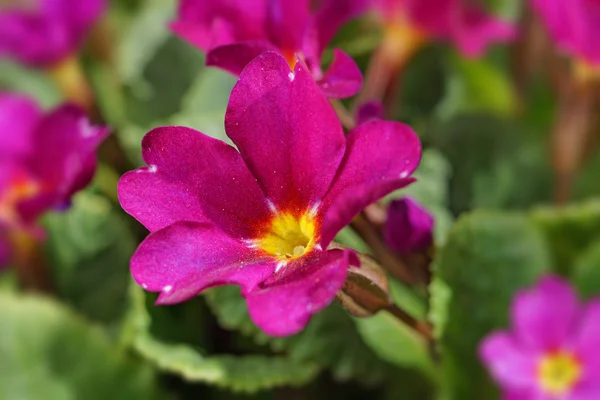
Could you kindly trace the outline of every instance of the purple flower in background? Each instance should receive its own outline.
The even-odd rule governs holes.
[[[50,66],[59,62],[76,52],[93,23],[98,19],[105,9],[105,0],[8,0],[8,5],[5,0],[0,6],[0,57],[8,57],[16,59],[23,63],[34,66]]]
[[[399,53],[411,53],[425,41],[433,39],[451,40],[465,56],[474,57],[481,55],[492,42],[507,42],[515,37],[515,27],[510,23],[497,19],[472,2],[464,0],[355,0],[374,10],[379,16],[386,30],[385,41],[386,45],[397,48]]]
[[[541,18],[555,43],[561,49],[572,56],[594,66],[600,66],[600,48],[598,44],[598,37],[600,33],[600,2],[593,0],[572,0],[568,1],[552,0],[532,0],[532,6]]]
[[[238,149],[189,128],[179,127],[157,128],[147,134],[142,143],[143,156],[148,166],[125,174],[119,183],[119,198],[123,208],[152,231],[131,259],[133,278],[145,289],[161,293],[156,304],[172,304],[188,300],[209,287],[227,284],[240,285],[254,322],[270,335],[288,335],[300,331],[312,315],[330,303],[344,283],[349,265],[358,265],[357,257],[352,250],[326,250],[337,233],[368,204],[388,193],[413,181],[410,175],[418,165],[421,154],[420,140],[408,126],[395,122],[375,121],[363,124],[345,136],[336,115],[303,63],[297,63],[292,71],[282,55],[266,51],[245,68],[232,92],[225,119],[226,132]]]
[[[386,243],[391,249],[399,253],[412,253],[425,251],[433,242],[433,235],[434,219],[430,213],[420,205],[408,197],[400,199],[396,199],[390,202],[386,221],[383,228],[383,232]]]
[[[321,68],[321,56],[326,46],[341,26],[360,11],[361,7],[350,0],[321,0],[319,9],[313,12],[310,7],[311,0],[230,0],[216,1],[194,0],[181,0],[177,20],[171,24],[172,30],[187,41],[203,50],[207,53],[207,65],[215,66],[228,71],[235,75],[239,75],[244,67],[254,58],[265,51],[275,51],[284,56],[292,70],[298,60],[304,62],[326,96],[334,98],[342,98],[351,96],[359,92],[362,82],[362,74],[352,59],[340,50],[335,50],[333,62],[325,73]]]
[[[37,218],[46,211],[60,206],[67,202],[74,193],[87,185],[93,176],[96,164],[95,153],[98,146],[108,133],[106,128],[92,127],[83,111],[76,106],[65,105],[45,114],[32,99],[18,94],[0,93],[0,169],[0,238],[4,243],[1,247],[7,248],[11,229],[22,229],[34,232],[38,229],[33,226]]]
[[[384,109],[383,104],[379,101],[373,100],[360,104],[356,111],[356,123],[359,125],[366,122],[373,120],[382,120],[384,117]]]
[[[600,300],[593,300],[585,305],[579,303],[576,294],[567,282],[557,277],[545,277],[533,289],[519,292],[513,301],[511,313],[513,329],[509,331],[496,331],[485,338],[480,347],[481,357],[490,370],[493,377],[503,389],[506,399],[525,400],[591,400],[600,399],[600,310]]]

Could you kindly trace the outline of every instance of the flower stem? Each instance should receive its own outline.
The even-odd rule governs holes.
[[[342,104],[342,102],[336,99],[331,99],[330,102],[340,121],[343,127],[348,131],[350,131],[356,127],[356,122],[354,117],[350,111]]]
[[[371,248],[375,257],[381,265],[394,276],[406,284],[413,286],[418,286],[423,285],[410,270],[407,265],[394,254],[385,244],[378,230],[366,217],[363,213],[353,219],[351,226]]]
[[[386,308],[386,312],[387,311],[399,320],[409,326],[421,335],[430,343],[434,341],[433,332],[431,327],[429,323],[422,321],[417,320],[401,309],[394,303]]]
[[[13,247],[13,263],[15,267],[18,278],[23,288],[27,290],[45,293],[51,293],[53,289],[49,273],[40,242],[28,232],[18,231],[14,231],[10,236]]]

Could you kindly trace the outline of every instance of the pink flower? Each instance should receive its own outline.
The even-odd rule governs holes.
[[[383,232],[386,243],[391,249],[399,253],[412,253],[425,251],[433,242],[433,235],[434,219],[429,212],[409,197],[393,200],[389,205],[387,219],[383,228]]]
[[[585,305],[580,304],[575,293],[568,283],[557,277],[545,277],[531,290],[519,292],[513,301],[512,308],[512,320],[513,330],[494,332],[484,339],[480,347],[481,358],[490,370],[493,377],[503,389],[506,399],[521,400],[600,400],[600,300],[594,300]]]
[[[400,52],[411,50],[424,41],[431,39],[451,40],[465,56],[476,57],[482,54],[488,45],[495,41],[504,42],[512,40],[515,35],[515,28],[512,24],[495,18],[473,3],[466,0],[355,0],[359,2],[364,2],[378,13],[385,27],[387,39],[389,44],[400,48]]]
[[[8,0],[8,6],[4,5],[0,9],[0,57],[11,57],[31,66],[47,66],[57,63],[77,50],[91,26],[104,11],[106,0]]]
[[[345,137],[335,113],[302,62],[295,65],[293,72],[282,55],[266,51],[245,68],[232,92],[225,119],[225,129],[238,149],[189,128],[179,127],[160,127],[147,134],[142,143],[143,156],[148,166],[123,175],[119,185],[119,197],[122,207],[152,231],[131,259],[133,278],[148,291],[161,292],[156,304],[172,304],[188,300],[209,287],[227,284],[239,285],[254,322],[270,335],[288,335],[300,331],[312,315],[330,303],[344,283],[349,265],[358,265],[357,257],[352,250],[326,250],[335,236],[365,206],[389,192],[413,182],[410,175],[419,163],[421,152],[419,139],[408,126],[395,122],[374,121],[363,124]]]
[[[51,209],[64,206],[75,192],[85,187],[90,181],[95,170],[96,162],[94,154],[98,146],[108,133],[107,128],[91,127],[83,111],[75,106],[64,105],[48,113],[44,114],[33,100],[21,95],[5,93],[0,93],[0,130],[3,136],[0,142],[0,240],[5,241],[3,255],[8,255],[6,242],[9,238],[11,229],[36,230],[34,223],[40,215]]]
[[[207,65],[216,66],[237,75],[254,58],[265,51],[275,51],[284,56],[292,69],[299,59],[305,63],[327,97],[342,98],[352,96],[358,92],[362,83],[362,75],[355,63],[349,56],[339,50],[334,50],[334,61],[324,74],[321,68],[321,56],[326,46],[340,27],[361,9],[355,8],[352,0],[324,0],[316,13],[310,10],[310,0],[230,0],[216,1],[194,0],[181,0],[177,20],[170,25],[173,31],[192,44],[207,52]]]
[[[600,65],[600,49],[597,43],[600,32],[600,2],[593,0],[572,0],[568,1],[548,0],[532,0],[532,5],[543,21],[557,46],[567,53],[590,64]]]

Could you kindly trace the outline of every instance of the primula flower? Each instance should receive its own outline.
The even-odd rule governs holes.
[[[7,57],[14,58],[27,65],[46,67],[57,63],[74,53],[80,45],[91,26],[103,12],[105,7],[105,0],[9,0],[0,3],[0,57]]]
[[[532,0],[532,5],[544,23],[552,38],[558,47],[571,56],[578,60],[584,65],[592,66],[596,68],[600,67],[600,49],[597,43],[597,39],[600,33],[600,26],[597,25],[600,18],[600,2],[593,0],[572,0],[567,2],[555,0]]]
[[[425,251],[433,242],[433,235],[434,219],[430,213],[415,201],[408,197],[403,197],[405,198],[392,200],[388,206],[388,212],[386,221],[383,228],[383,232],[386,243],[391,249],[399,253],[412,253]]]
[[[265,52],[245,68],[232,92],[225,118],[226,132],[238,149],[186,127],[162,127],[149,132],[142,141],[143,158],[148,165],[123,176],[119,184],[119,197],[122,207],[151,231],[131,259],[133,278],[145,289],[160,293],[156,304],[172,304],[188,300],[210,286],[238,284],[248,304],[251,319],[269,335],[288,335],[300,331],[312,315],[331,302],[344,283],[349,265],[358,265],[357,257],[352,250],[326,250],[336,234],[365,206],[389,192],[412,182],[410,175],[419,163],[421,152],[419,139],[408,126],[395,122],[375,121],[363,124],[345,136],[335,113],[302,63],[297,63],[292,72],[284,57],[273,52]]]
[[[219,67],[235,75],[239,75],[244,67],[254,58],[265,51],[275,51],[284,56],[292,70],[298,59],[305,63],[327,97],[342,98],[352,96],[358,92],[362,83],[362,74],[352,59],[340,50],[335,50],[332,64],[324,74],[321,68],[321,57],[325,48],[340,27],[360,10],[351,0],[324,0],[316,12],[311,11],[311,0],[229,0],[223,1],[181,0],[177,20],[171,24],[172,30],[187,41],[203,50],[207,53],[207,65]]]
[[[364,3],[372,9],[379,17],[384,27],[384,44],[394,50],[400,55],[406,58],[428,40],[436,39],[449,40],[453,42],[465,56],[472,57],[480,56],[490,43],[497,41],[503,42],[513,39],[515,35],[515,29],[512,24],[498,19],[487,13],[480,7],[466,0],[355,0]]]
[[[92,178],[96,165],[95,152],[99,144],[108,135],[108,129],[101,127],[92,127],[83,111],[75,106],[63,105],[45,115],[34,101],[29,98],[18,94],[0,93],[0,130],[2,137],[0,144],[0,239],[3,243],[0,258],[7,262],[10,246],[11,231],[18,230],[35,234],[38,230],[34,224],[37,218],[46,211],[65,205],[73,194],[87,185]]]
[[[505,399],[534,400],[591,400],[600,399],[600,306],[600,300],[594,300],[584,305],[579,303],[576,294],[567,282],[557,277],[544,277],[533,289],[519,292],[513,301],[511,314],[513,329],[509,331],[500,331],[490,334],[482,343],[480,349],[481,357],[490,370],[493,377],[504,388]]]

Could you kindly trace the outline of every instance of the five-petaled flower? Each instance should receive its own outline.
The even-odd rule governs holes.
[[[207,52],[207,65],[217,66],[238,76],[244,67],[254,58],[265,51],[276,51],[285,57],[292,70],[298,59],[305,63],[326,96],[334,98],[342,98],[352,96],[358,92],[362,83],[362,74],[352,59],[340,50],[334,50],[334,59],[328,70],[324,73],[321,68],[321,57],[325,47],[344,23],[357,14],[360,9],[352,0],[324,0],[316,11],[311,11],[311,0],[245,0],[225,1],[181,0],[177,19],[170,25],[173,31],[192,44]]]
[[[363,3],[375,11],[384,27],[384,45],[390,53],[395,52],[399,58],[407,58],[429,40],[436,39],[450,40],[456,45],[463,55],[470,57],[479,56],[493,41],[509,41],[515,37],[515,29],[512,24],[495,18],[476,5],[466,0],[354,0]]]
[[[190,299],[206,288],[226,284],[240,285],[253,321],[270,335],[289,335],[301,330],[312,315],[331,302],[344,283],[349,265],[359,263],[353,250],[327,249],[337,232],[368,204],[388,193],[414,181],[410,176],[421,160],[420,140],[408,126],[397,122],[373,121],[362,124],[345,137],[335,113],[302,62],[297,63],[292,72],[285,58],[275,52],[265,52],[245,68],[232,92],[225,119],[226,132],[238,149],[189,128],[179,127],[158,128],[148,133],[141,144],[147,166],[122,176],[118,190],[121,206],[152,231],[132,257],[131,266],[134,279],[148,291],[161,292],[156,304],[172,304]]]
[[[0,6],[0,57],[8,57],[16,59],[28,65],[45,67],[54,65],[73,54],[79,46],[93,23],[103,13],[106,0],[10,0]]]
[[[83,110],[71,105],[65,105],[45,114],[32,99],[19,94],[0,93],[0,130],[2,137],[0,144],[0,242],[0,260],[6,262],[10,259],[11,238],[15,232],[27,232],[34,235],[39,233],[39,229],[35,225],[37,218],[46,211],[57,208],[63,208],[75,192],[85,187],[91,180],[95,170],[96,162],[95,153],[98,146],[108,134],[108,128],[91,126]]]
[[[597,350],[600,346],[600,300],[593,300],[584,305],[580,304],[575,293],[568,283],[557,277],[545,277],[531,290],[519,292],[514,299],[512,306],[513,331],[501,331],[490,334],[482,343],[480,349],[481,357],[495,379],[503,388],[507,399],[538,400],[585,400],[600,399],[600,355]]]

